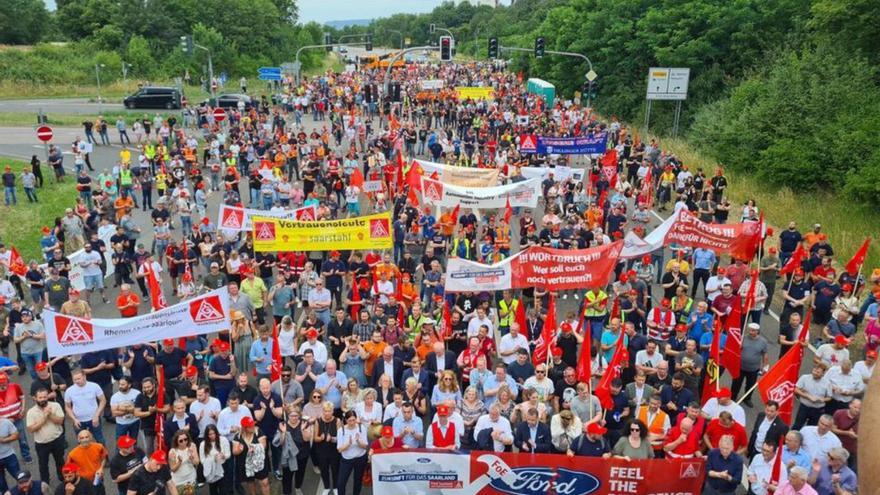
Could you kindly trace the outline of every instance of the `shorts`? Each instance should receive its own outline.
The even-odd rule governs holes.
[[[358,203],[347,203],[347,211],[350,213],[358,215],[360,214],[360,204]]]
[[[83,276],[85,290],[91,291],[97,289],[104,289],[103,279],[102,275],[98,275],[90,276]]]

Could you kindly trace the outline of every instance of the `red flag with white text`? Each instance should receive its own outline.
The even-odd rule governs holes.
[[[797,382],[804,354],[804,347],[801,343],[806,343],[808,337],[812,310],[808,309],[797,339],[798,343],[788,350],[757,382],[757,387],[764,403],[773,400],[779,403],[779,416],[784,422],[791,424],[793,410],[795,386]]]

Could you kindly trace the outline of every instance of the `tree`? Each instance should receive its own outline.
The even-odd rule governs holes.
[[[39,41],[47,28],[49,15],[42,0],[4,0],[0,5],[0,44],[31,44]]]

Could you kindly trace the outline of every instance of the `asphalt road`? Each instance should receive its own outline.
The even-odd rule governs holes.
[[[43,146],[36,138],[31,128],[0,128],[0,156],[6,155],[29,160],[31,154],[35,153],[43,159]],[[113,166],[121,148],[111,130],[110,136],[115,142],[110,146],[97,146],[91,157],[92,162],[96,169],[91,175],[95,177],[102,171]],[[770,344],[771,363],[778,354],[778,346],[776,342],[778,333],[778,319],[765,317],[763,321],[762,332]],[[60,128],[55,130],[54,142],[64,150],[69,149],[71,141],[80,134],[81,129]],[[113,318],[119,315],[113,304],[101,304],[96,295],[92,297],[94,316]],[[138,209],[135,217],[138,225],[145,233],[140,239],[148,245],[152,237],[146,233],[151,231],[149,213]],[[304,494],[319,493],[320,478],[312,472],[312,467],[309,465]],[[558,314],[562,315],[569,311],[576,311],[580,301],[571,298],[558,301]],[[216,217],[221,196],[215,193],[209,196],[209,214],[212,218]],[[107,279],[109,300],[115,300],[117,292],[112,286],[112,279]],[[106,438],[111,439],[116,437],[113,425],[105,425],[104,432]],[[27,390],[30,384],[30,378],[26,375],[14,378]],[[751,425],[759,409],[746,408],[749,424]],[[304,121],[308,132],[315,126],[307,117]],[[72,168],[72,158],[67,155],[65,162],[65,167]],[[540,218],[544,213],[540,207],[535,211],[535,218]],[[662,298],[661,291],[654,287],[654,298]],[[147,303],[141,305],[141,314],[150,310]],[[760,401],[756,393],[752,399],[760,408]],[[69,445],[73,445],[73,435],[68,431]],[[279,490],[278,484],[273,484],[273,493]],[[36,471],[36,464],[30,464],[29,468]],[[660,222],[660,217],[655,215],[655,224]],[[173,297],[169,297],[170,304],[176,302]],[[116,488],[108,486],[108,494]],[[108,445],[111,452],[115,452],[114,446]],[[729,378],[725,377],[722,381],[729,384]],[[512,244],[517,246],[516,239],[512,239]],[[166,283],[165,292],[170,292]],[[774,305],[778,312],[779,304]],[[667,260],[670,253],[667,249]],[[777,294],[776,301],[781,299]]]

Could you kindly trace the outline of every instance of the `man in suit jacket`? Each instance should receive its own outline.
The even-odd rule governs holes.
[[[527,453],[552,453],[551,435],[549,427],[545,424],[538,421],[538,411],[533,408],[526,412],[526,421],[519,423],[514,433],[514,445],[520,452]],[[532,440],[532,429],[536,432]]]
[[[764,433],[763,442],[770,442],[774,447],[778,446],[779,439],[785,437],[789,430],[789,426],[778,415],[779,409],[779,405],[776,401],[770,400],[766,404],[763,412],[758,414],[748,442],[748,454],[750,459],[760,451],[760,446],[756,445],[759,429]]]
[[[414,356],[410,364],[412,365],[403,372],[401,380],[404,385],[409,377],[415,377],[419,384],[423,394],[427,397],[431,389],[429,387],[430,380],[429,374],[422,365],[422,363],[418,356]]]
[[[655,389],[651,386],[646,384],[647,375],[642,371],[640,370],[636,372],[635,381],[626,385],[625,390],[629,398],[630,396],[630,407],[636,409],[643,405],[647,405],[649,400],[655,392]]]
[[[451,351],[447,350],[445,346],[442,342],[435,342],[433,345],[433,351],[426,356],[425,369],[429,376],[429,390],[433,390],[438,380],[438,373],[442,370],[450,370],[458,374],[458,371],[455,354]],[[438,366],[438,361],[442,362],[442,367]]]
[[[391,370],[390,374],[393,383],[393,387],[402,389],[404,388],[402,380],[403,368],[403,362],[398,358],[394,357],[394,348],[390,346],[386,346],[383,351],[381,360],[376,360],[373,365],[373,371],[371,387],[378,389],[381,376]]]
[[[191,435],[190,436],[193,441],[197,440],[199,435],[199,428],[197,419],[194,415],[186,411],[186,406],[183,400],[179,399],[174,401],[172,408],[173,412],[164,422],[164,433],[166,445],[171,445],[171,440],[176,432],[187,427]]]

